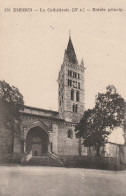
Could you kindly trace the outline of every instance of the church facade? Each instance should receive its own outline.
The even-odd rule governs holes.
[[[76,137],[75,131],[75,127],[82,117],[84,113],[84,63],[82,58],[81,64],[79,66],[73,44],[70,36],[69,39],[68,44],[64,54],[63,62],[60,69],[58,77],[58,112],[56,111],[46,110],[38,108],[26,106],[22,112],[21,110],[21,131],[20,138],[15,136],[14,143],[14,153],[24,153],[28,155],[35,156],[47,156],[50,154],[61,157],[68,156],[79,156],[83,154],[83,148],[81,144],[81,140]]]
[[[84,83],[84,71],[85,71],[83,59],[79,65],[70,35],[69,35],[68,44],[64,54],[63,62],[62,62],[58,77],[58,111],[47,110],[39,108],[29,106],[25,106],[24,110],[20,111],[21,117],[20,125],[14,135],[12,134],[14,130],[10,130],[6,118],[8,110],[1,103],[0,114],[0,162],[7,159],[10,153],[13,145],[13,155],[19,158],[22,164],[43,165],[48,165],[63,166],[64,164],[70,166],[75,166],[79,167],[86,163],[90,164],[90,157],[94,157],[96,152],[91,148],[83,147],[81,138],[76,137],[75,127],[82,117],[84,113],[85,109],[84,96],[85,98]],[[109,155],[113,161],[117,162],[117,156],[121,161],[126,164],[126,146],[118,146],[118,157],[117,154],[117,145],[113,144],[109,145]],[[101,147],[101,157],[108,157],[105,152]],[[125,114],[124,127],[124,135],[126,135],[126,116]],[[111,165],[112,161],[108,164]],[[125,112],[126,110],[126,104],[125,106]]]

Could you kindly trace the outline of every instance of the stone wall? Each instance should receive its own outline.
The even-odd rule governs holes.
[[[82,118],[84,111],[84,68],[81,67],[81,66],[70,63],[64,61],[62,65],[61,64],[61,69],[59,73],[59,77],[58,81],[59,87],[59,94],[58,98],[59,102],[59,113],[60,117],[70,122],[78,123],[81,118]],[[69,76],[68,74],[68,70],[73,72],[79,74],[79,78],[77,77]],[[71,100],[71,92],[72,88],[74,91],[74,100]],[[73,104],[76,104],[77,106],[77,112],[73,111]],[[76,100],[76,92],[79,92],[79,101]],[[72,80],[72,84],[70,85],[68,85],[68,80]],[[76,82],[76,86],[75,84]],[[79,85],[80,83],[80,87]]]
[[[17,136],[15,136],[14,141],[14,151],[12,152],[20,154],[21,152],[21,139]]]
[[[36,122],[44,123],[48,128],[48,129],[50,132],[49,143],[50,141],[50,150],[52,150],[52,152],[58,155],[79,155],[80,153],[80,142],[78,138],[76,138],[74,130],[76,126],[71,123],[65,123],[65,121],[64,120],[56,119],[46,118],[39,116],[37,116],[25,114],[23,116],[22,125],[27,131],[31,125],[32,124],[36,124]],[[72,138],[68,138],[68,130],[72,130],[73,134],[73,136]]]
[[[114,170],[119,170],[120,168],[120,161],[114,157],[98,157],[82,156],[61,156],[62,160],[63,158],[64,166],[69,167],[87,168],[96,169]]]
[[[119,152],[120,154],[119,149],[119,145],[114,143],[107,143],[105,147],[105,157],[119,157]]]
[[[100,149],[100,151],[99,152],[101,157],[116,157],[114,158],[119,157],[120,149],[119,151],[119,147],[118,143],[117,145],[114,143],[109,142],[109,144],[108,142],[105,146],[101,146]],[[96,147],[87,147],[87,155],[91,157],[93,157],[97,156],[97,152],[95,148]]]
[[[120,160],[121,164],[122,164],[126,165],[126,145],[121,145],[119,146],[120,152]]]
[[[68,124],[68,125],[64,123],[65,124],[63,124],[59,126],[58,135],[58,154],[61,155],[79,155],[80,153],[80,143],[78,138],[76,138],[74,130],[75,127],[71,124]],[[68,138],[68,131],[71,130],[73,135],[71,138]]]
[[[22,127],[25,127],[26,129],[32,125],[30,124],[33,124],[37,122],[37,121],[41,121],[42,119],[42,122],[50,128],[50,132],[51,131],[52,125],[52,120],[49,118],[44,118],[40,116],[27,114],[23,114],[22,117],[23,115],[22,120]]]
[[[75,131],[74,133],[75,125],[75,124],[68,122],[67,123],[63,120],[49,117],[45,117],[33,114],[29,114],[23,113],[22,114],[21,132],[20,136],[15,136],[14,141],[14,153],[19,154],[23,153],[23,149],[25,149],[26,145],[26,136],[29,130],[34,127],[39,126],[44,129],[45,128],[49,135],[49,150],[53,149],[51,151],[58,155],[68,156],[69,155],[76,156],[80,155],[82,146],[81,147],[80,139],[76,138]],[[0,108],[0,160],[5,159],[7,154],[10,153],[11,149],[12,141],[12,131],[8,128],[7,123],[6,117],[8,113],[8,110],[2,105]],[[72,132],[72,136],[70,139],[68,136],[68,131],[71,130]],[[83,149],[83,154],[85,153]],[[40,126],[42,125],[43,127]]]
[[[57,124],[53,124],[52,128],[51,139],[50,137],[51,142],[50,140],[51,144],[50,142],[51,148],[52,153],[58,154],[58,125]]]
[[[80,66],[76,65],[72,65],[72,64],[65,63],[64,70],[64,101],[63,99],[64,105],[63,118],[66,120],[70,121],[70,120],[75,123],[79,122],[79,121],[83,115],[84,111],[84,70],[81,70]],[[70,80],[78,82],[80,83],[80,88],[76,88],[69,86],[68,85],[68,79],[72,79]],[[74,71],[80,74],[80,79],[75,78],[71,77],[68,76],[68,70]],[[72,111],[72,108],[73,104],[77,104],[78,106],[78,112],[76,113]],[[71,97],[71,89],[74,89],[74,99],[72,102]],[[76,102],[76,92],[79,91],[79,102]]]

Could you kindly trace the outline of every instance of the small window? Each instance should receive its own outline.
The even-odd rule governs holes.
[[[78,89],[80,89],[80,83],[78,83]]]
[[[78,79],[80,79],[80,74],[78,72]]]
[[[70,86],[72,86],[72,80],[70,80]]]
[[[76,78],[77,78],[77,73],[75,72],[73,72],[73,77]]]
[[[72,80],[68,79],[68,86],[72,86]]]
[[[75,105],[74,103],[72,107],[74,107],[72,109],[74,113],[75,111]]]
[[[68,130],[68,138],[74,139],[73,138],[73,131],[72,130]]]
[[[68,70],[68,77],[70,74],[70,70]]]
[[[68,86],[70,86],[70,83],[68,78]]]
[[[72,71],[70,71],[70,76],[72,76]]]
[[[74,100],[74,90],[72,88],[71,93],[71,100]]]
[[[73,87],[76,88],[77,88],[77,81],[73,81]]]
[[[76,103],[75,107],[75,111],[77,114],[78,110],[78,105]]]
[[[79,91],[77,91],[76,94],[76,101],[79,102]]]
[[[78,105],[77,104],[73,104],[72,108],[73,112],[77,113],[78,111]]]

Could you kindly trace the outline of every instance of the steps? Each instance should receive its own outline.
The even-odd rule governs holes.
[[[26,163],[29,165],[48,165],[49,163],[49,157],[47,156],[34,156]]]
[[[122,164],[119,166],[119,170],[126,170],[126,164]]]
[[[59,161],[54,160],[54,159],[47,155],[42,155],[44,156],[32,156],[32,157],[29,161],[24,163],[23,165],[27,165],[31,166],[29,165],[34,166],[54,166],[61,167],[61,164],[57,162]]]

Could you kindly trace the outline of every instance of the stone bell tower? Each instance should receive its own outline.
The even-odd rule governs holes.
[[[84,69],[84,65],[83,58],[79,66],[71,38],[71,36],[69,36],[69,40],[68,42],[67,49],[65,50],[63,62],[61,66],[61,68],[59,72],[58,83],[58,105],[60,118],[62,118],[69,122],[78,123],[79,121],[82,117],[84,113]]]

